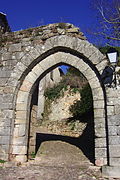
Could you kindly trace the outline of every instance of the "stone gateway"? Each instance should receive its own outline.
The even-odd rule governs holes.
[[[55,24],[52,24],[45,26],[9,33],[1,35],[0,60],[0,159],[22,162],[27,161],[28,143],[29,122],[31,98],[37,82],[39,82],[50,72],[60,65],[69,65],[74,67],[80,71],[85,76],[89,83],[91,88],[93,97],[94,113],[95,144],[95,164],[103,167],[103,174],[106,176],[120,176],[120,119],[120,92],[119,88],[116,89],[105,87],[101,79],[101,75],[108,62],[106,58],[98,49],[88,42],[81,31],[71,24],[65,23],[59,23]]]

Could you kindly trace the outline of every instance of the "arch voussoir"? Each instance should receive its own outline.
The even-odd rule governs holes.
[[[104,97],[100,83],[95,72],[89,65],[89,63],[84,62],[84,59],[82,59],[70,53],[64,52],[55,52],[55,53],[48,56],[42,60],[37,63],[26,76],[22,83],[18,92],[17,98],[16,101],[16,114],[15,125],[16,125],[14,130],[16,135],[14,136],[13,141],[12,148],[15,150],[11,153],[15,154],[16,160],[17,161],[21,161],[26,159],[27,149],[26,150],[27,142],[27,138],[28,124],[28,113],[29,115],[28,107],[28,103],[31,89],[34,84],[39,77],[49,69],[58,64],[67,64],[72,66],[80,70],[87,79],[91,87],[93,95],[93,100],[97,101],[94,104],[94,117],[95,123],[99,117],[100,118],[104,119],[105,117],[105,112],[103,108],[104,104]],[[98,138],[103,138],[103,133],[105,136],[105,127],[104,125],[101,129],[101,137],[98,130],[96,130],[96,135],[100,137]],[[22,144],[19,144],[19,145],[21,149],[19,151],[16,145],[20,141],[18,140],[24,141],[23,146],[23,151],[22,148]],[[101,159],[101,155],[99,153],[99,158],[97,154],[96,158]],[[23,126],[25,127],[23,131],[22,132],[21,127]],[[102,102],[102,106],[98,106],[99,103]],[[66,39],[64,43],[60,45],[65,45],[66,41]],[[24,138],[19,138],[22,137]]]

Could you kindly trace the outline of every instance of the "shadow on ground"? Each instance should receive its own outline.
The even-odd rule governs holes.
[[[90,162],[94,163],[94,151],[95,147],[94,142],[94,128],[93,121],[91,121],[87,123],[87,125],[82,134],[80,137],[73,137],[60,135],[50,134],[40,133],[36,133],[36,154],[38,150],[39,149],[42,142],[49,141],[61,141],[66,142],[79,148],[88,159],[89,161],[90,159]]]

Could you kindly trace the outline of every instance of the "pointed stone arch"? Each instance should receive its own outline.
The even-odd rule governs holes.
[[[27,149],[28,130],[29,118],[29,107],[30,103],[31,91],[34,85],[38,78],[42,77],[46,73],[53,68],[61,64],[65,64],[70,65],[76,68],[81,71],[88,81],[91,87],[93,96],[94,110],[95,132],[97,137],[95,144],[95,157],[97,161],[103,161],[103,165],[107,163],[107,158],[108,154],[106,136],[106,115],[105,106],[106,106],[104,90],[101,82],[100,75],[101,72],[104,68],[107,62],[104,56],[91,44],[87,41],[72,37],[69,37],[65,35],[61,35],[63,36],[58,36],[51,38],[46,41],[44,45],[38,45],[30,48],[29,52],[26,53],[17,64],[9,80],[9,84],[10,83],[14,82],[15,89],[14,102],[14,106],[13,110],[15,114],[15,118],[13,124],[13,132],[11,140],[11,153],[16,161],[26,161]],[[101,146],[99,142],[101,142]]]

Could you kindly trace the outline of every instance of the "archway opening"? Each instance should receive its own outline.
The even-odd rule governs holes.
[[[89,90],[92,96],[92,93],[90,87],[87,80],[81,72],[75,68],[71,66],[64,64],[60,63],[54,67],[49,69],[42,78],[43,79],[38,79],[34,86],[34,89],[32,93],[31,107],[30,116],[29,135],[28,144],[28,158],[34,158],[35,156],[40,157],[45,153],[51,154],[56,152],[56,148],[60,150],[62,146],[62,149],[66,147],[64,150],[69,152],[69,148],[71,149],[68,144],[75,147],[80,150],[78,154],[81,155],[81,160],[79,157],[79,160],[89,161],[94,163],[95,159],[95,146],[94,125],[93,102],[93,99],[90,99],[92,102],[88,102],[90,98],[88,97],[89,93],[85,95]],[[81,93],[83,93],[82,103],[80,107],[81,99]],[[85,106],[80,113],[78,112],[83,105]],[[58,91],[56,95],[57,88],[59,92]],[[81,92],[85,90],[87,92]],[[62,69],[60,68],[63,64]],[[74,151],[72,148],[72,152]]]
[[[69,52],[69,48],[65,49],[67,51],[62,51],[64,47],[62,49],[59,47],[58,46],[57,51],[53,52],[54,48],[49,53],[53,53],[51,54],[42,54],[42,56],[38,57],[33,63],[32,62],[26,71],[26,72],[22,74],[21,79],[21,85],[18,91],[16,101],[15,123],[14,130],[12,146],[12,154],[15,158],[16,161],[26,161],[26,157],[27,153],[28,145],[27,141],[29,125],[29,114],[31,97],[34,93],[35,87],[38,86],[38,82],[41,82],[48,73],[53,70],[57,67],[61,65],[67,65],[72,66],[79,70],[86,78],[88,81],[92,91],[93,98],[94,114],[94,118],[95,136],[97,137],[95,140],[95,163],[97,162],[102,165],[106,164],[107,160],[106,145],[106,136],[105,117],[105,113],[106,113],[104,109],[105,105],[105,101],[104,94],[100,78],[100,74],[95,65],[87,58],[80,55],[80,57],[78,51],[73,50],[74,53],[71,53],[72,49]],[[53,75],[51,73],[51,79]],[[16,135],[16,131],[17,133],[18,131],[17,136]],[[100,143],[102,140],[102,144]],[[20,143],[19,141],[20,138]],[[60,52],[59,49],[60,48]]]

